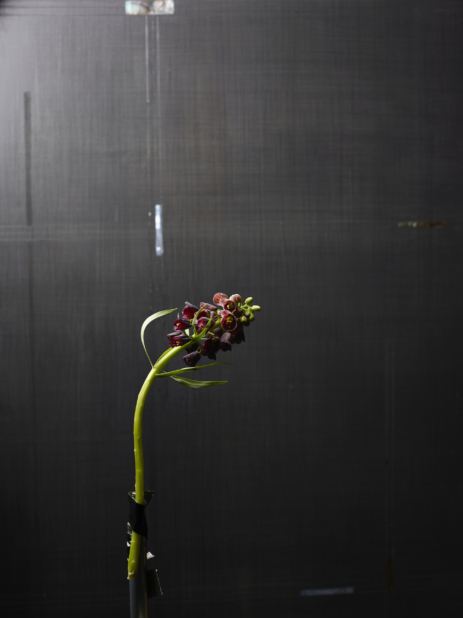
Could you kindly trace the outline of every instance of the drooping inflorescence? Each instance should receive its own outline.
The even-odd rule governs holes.
[[[143,508],[145,500],[144,481],[144,466],[142,442],[142,422],[144,406],[149,389],[157,378],[169,378],[187,387],[196,389],[226,384],[226,381],[214,381],[192,380],[185,377],[186,373],[198,371],[219,363],[213,363],[195,367],[202,356],[215,360],[218,351],[232,351],[232,346],[245,341],[244,328],[254,321],[256,312],[260,311],[260,306],[252,305],[253,299],[248,297],[243,304],[241,296],[236,294],[229,297],[225,294],[219,293],[214,295],[212,304],[201,302],[199,308],[187,302],[174,323],[175,331],[167,335],[171,347],[162,354],[153,365],[145,345],[144,334],[147,326],[154,320],[178,310],[172,309],[159,311],[147,318],[143,323],[141,329],[141,340],[151,367],[137,399],[134,421],[135,491],[135,502]],[[133,528],[128,563],[128,579],[136,578],[141,545],[141,533]],[[183,357],[187,367],[170,371],[163,371],[167,364],[183,351],[188,353]]]
[[[171,347],[183,346],[191,340],[193,335],[204,334],[199,342],[194,341],[190,347],[186,348],[188,353],[182,358],[189,367],[194,367],[203,355],[215,361],[218,351],[231,351],[234,344],[239,344],[245,341],[244,327],[248,327],[255,318],[254,313],[260,311],[260,307],[252,304],[253,300],[250,296],[243,302],[240,294],[234,294],[230,297],[222,293],[216,293],[213,298],[214,305],[201,302],[199,308],[186,301],[181,317],[179,314],[173,325],[175,331],[167,335],[168,340]]]

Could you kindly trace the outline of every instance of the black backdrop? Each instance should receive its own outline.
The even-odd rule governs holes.
[[[147,520],[165,597],[149,603],[151,616],[437,616],[461,609],[463,492],[461,444],[462,242],[462,4],[453,0],[176,0],[174,16],[126,17],[122,1],[9,0],[0,4],[0,112],[1,426],[2,552],[0,608],[3,616],[128,616],[125,540],[126,492],[133,488],[132,424],[136,395],[149,369],[139,338],[140,323],[153,311],[210,300],[216,291],[252,296],[263,308],[242,346],[222,359],[235,363],[198,374],[202,379],[229,379],[227,386],[191,391],[171,381],[158,381],[149,396],[144,423],[147,486],[157,491]],[[153,356],[165,350],[171,317],[151,325],[146,339]],[[156,256],[153,214],[155,203],[163,206],[164,255]]]

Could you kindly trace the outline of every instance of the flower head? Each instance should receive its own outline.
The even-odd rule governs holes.
[[[213,302],[217,305],[219,306],[223,306],[223,302],[227,300],[228,298],[226,294],[222,293],[216,293],[213,298]]]
[[[201,302],[199,308],[186,301],[182,314],[174,323],[175,332],[166,335],[172,348],[191,343],[186,349],[187,353],[183,358],[187,366],[194,367],[203,355],[215,361],[218,351],[231,351],[234,345],[245,342],[244,327],[248,327],[255,319],[255,315],[261,308],[257,305],[252,305],[253,297],[247,297],[245,303],[239,294],[234,294],[229,297],[223,293],[216,293],[213,298],[215,305]],[[195,334],[188,335],[183,331],[195,324]]]
[[[183,310],[183,316],[187,319],[192,319],[199,309],[194,305],[188,302],[185,302],[185,306]]]
[[[226,331],[231,331],[236,327],[237,321],[235,316],[230,312],[224,309],[221,313],[221,324],[222,328]]]
[[[236,303],[232,300],[230,299],[226,299],[223,303],[223,308],[228,311],[232,313],[234,313],[237,308],[237,307]]]
[[[173,324],[175,330],[179,330],[183,331],[191,326],[191,325],[190,321],[185,318],[181,318],[179,317]]]

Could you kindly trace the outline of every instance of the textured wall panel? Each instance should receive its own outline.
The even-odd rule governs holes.
[[[144,419],[147,486],[157,490],[149,512],[150,540],[165,596],[149,606],[159,616],[397,616],[449,614],[460,608],[463,495],[461,448],[462,240],[462,6],[455,1],[177,0],[174,15],[147,18],[125,16],[123,2],[8,1],[0,3],[0,273],[2,299],[0,417],[3,554],[0,607],[7,616],[128,615],[125,544],[126,492],[133,487],[132,422],[136,396],[149,368],[139,340],[139,326],[152,311],[210,299],[216,291],[252,295],[264,309],[247,333],[247,342],[220,359],[235,364],[210,370],[211,379],[229,379],[229,385],[197,392],[160,380],[150,393]],[[168,317],[148,330],[149,350],[163,352],[171,321]],[[164,256],[155,255],[154,205],[163,204]],[[398,227],[407,221],[446,222],[442,227]],[[348,594],[314,595],[313,590],[337,590]]]

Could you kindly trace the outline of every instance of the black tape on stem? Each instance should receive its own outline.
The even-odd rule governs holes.
[[[128,495],[129,507],[129,523],[133,531],[143,537],[148,538],[148,529],[146,517],[145,512],[145,505],[142,505],[136,502],[130,491]]]

